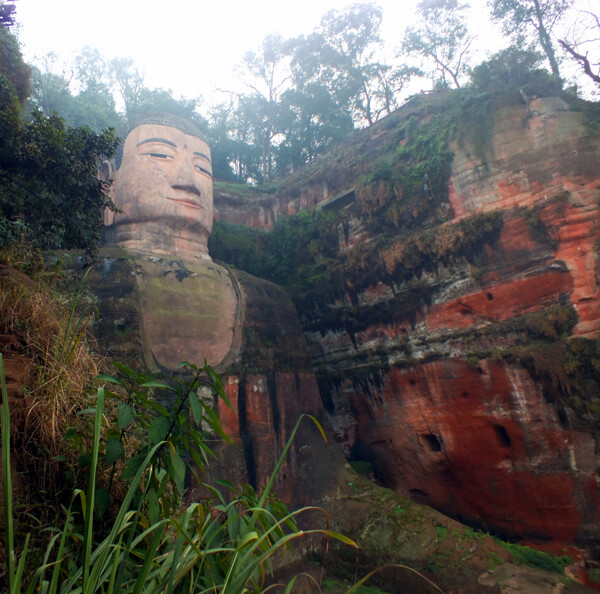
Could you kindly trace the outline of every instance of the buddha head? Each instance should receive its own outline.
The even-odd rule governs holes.
[[[116,159],[116,170],[107,164],[100,177],[110,182],[109,193],[119,212],[109,214],[105,222],[108,226],[106,239],[127,248],[164,255],[193,259],[209,259],[207,241],[212,229],[213,215],[212,173],[210,149],[197,130],[187,122],[170,116],[150,117],[130,127]]]

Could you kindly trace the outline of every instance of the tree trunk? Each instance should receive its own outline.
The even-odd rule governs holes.
[[[560,75],[559,68],[551,38],[544,24],[544,20],[541,7],[540,6],[539,0],[533,0],[534,2],[537,24],[534,25],[538,32],[538,36],[543,50],[547,57],[550,63],[553,76],[560,80]]]

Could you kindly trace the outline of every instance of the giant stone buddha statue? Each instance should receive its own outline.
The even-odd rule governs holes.
[[[101,263],[95,270],[91,280],[100,299],[99,337],[109,355],[135,363],[141,360],[146,368],[156,371],[174,371],[182,360],[202,365],[205,360],[224,376],[226,390],[236,409],[235,414],[221,405],[219,411],[221,422],[238,447],[222,449],[215,475],[222,471],[232,480],[248,481],[257,486],[265,483],[294,423],[304,411],[321,416],[323,409],[315,376],[309,369],[306,347],[295,309],[285,291],[274,284],[212,262],[206,245],[212,228],[213,208],[211,153],[198,131],[186,122],[164,116],[144,120],[130,128],[114,165],[106,163],[100,173],[118,210],[106,216],[106,231]],[[343,456],[337,446],[326,447],[314,428],[307,425],[297,438],[292,455],[281,474],[280,495],[293,504],[304,503],[336,484],[334,476],[343,471]]]
[[[139,263],[142,269],[137,277],[144,344],[144,356],[147,367],[173,369],[184,359],[201,365],[205,360],[214,367],[235,358],[240,328],[240,296],[236,291],[234,278],[225,268],[212,264],[207,245],[213,221],[212,165],[209,147],[192,125],[172,118],[149,118],[129,131],[117,157],[116,170],[108,163],[103,174],[110,185],[110,194],[119,212],[108,213],[106,238],[109,242],[141,256]]]

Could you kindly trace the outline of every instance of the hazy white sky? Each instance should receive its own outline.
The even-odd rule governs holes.
[[[268,33],[279,33],[286,38],[311,32],[329,9],[342,9],[355,3],[351,0],[211,0],[104,0],[100,2],[80,0],[20,0],[16,4],[20,38],[26,60],[30,61],[51,51],[61,56],[73,55],[86,45],[98,48],[105,57],[131,57],[145,73],[146,84],[151,87],[164,87],[189,97],[208,94],[216,87],[223,86],[246,51],[256,48]],[[390,47],[399,42],[406,23],[413,17],[416,0],[381,0],[377,3],[384,10],[382,32]]]
[[[246,51],[257,48],[266,35],[277,32],[286,38],[309,33],[318,25],[322,16],[331,9],[341,10],[361,0],[103,0],[97,3],[86,0],[19,0],[16,4],[19,27],[18,33],[26,60],[31,62],[52,51],[65,60],[71,58],[85,46],[96,47],[106,58],[131,57],[145,75],[145,84],[152,88],[159,87],[171,89],[176,96],[182,95],[189,98],[213,95],[216,88],[230,89],[235,86],[233,71]],[[419,0],[374,0],[383,10],[382,36],[390,56],[401,40],[405,27],[415,22],[415,6]],[[502,39],[498,26],[492,29],[487,18],[487,0],[471,0],[472,11],[469,29],[478,36],[476,63],[508,43]],[[597,14],[600,0],[575,0]]]

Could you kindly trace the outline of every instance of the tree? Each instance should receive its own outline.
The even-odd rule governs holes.
[[[23,60],[17,39],[15,37],[6,26],[0,26],[0,74],[6,77],[14,87],[21,105],[23,104],[29,95],[30,91],[30,67]]]
[[[109,127],[118,127],[120,122],[112,92],[112,77],[108,63],[96,49],[85,48],[75,59],[73,64],[61,64],[55,54],[51,53],[42,58],[34,68],[32,74],[32,91],[30,101],[30,109],[40,108],[47,116],[57,113],[72,127],[87,126],[97,132]]]
[[[103,212],[106,207],[114,207],[110,199],[102,190],[97,177],[97,168],[100,158],[112,156],[117,142],[111,130],[96,134],[86,127],[70,129],[58,115],[47,117],[38,109],[33,112],[31,121],[24,123],[21,118],[21,108],[15,87],[7,77],[0,73],[0,245],[24,239],[41,248],[63,247],[85,249],[90,255],[95,251],[103,224]]]
[[[375,53],[381,49],[382,43],[379,32],[383,13],[379,7],[369,4],[356,4],[349,7],[343,12],[331,10],[322,18],[319,30],[325,42],[332,49],[327,53],[332,59],[329,64],[331,78],[340,92],[342,97],[346,96],[355,120],[360,121],[364,119],[371,126],[376,119],[375,94],[372,83],[381,81],[379,74],[388,67],[375,61]]]
[[[294,84],[299,91],[312,84],[330,89],[332,101],[337,105],[340,112],[349,113],[358,125],[371,125],[385,113],[389,113],[395,106],[396,93],[401,87],[400,81],[405,82],[414,72],[410,70],[395,69],[381,60],[382,42],[379,33],[382,16],[381,9],[371,4],[355,4],[342,11],[332,10],[324,15],[318,28],[309,37],[302,36],[293,41],[291,62]]]
[[[536,33],[540,47],[548,60],[553,76],[560,80],[559,66],[552,38],[552,30],[561,19],[569,7],[573,4],[573,0],[488,0],[491,11],[492,20],[502,23],[504,32],[522,44],[522,38],[527,29]]]
[[[474,68],[471,74],[472,86],[482,92],[497,98],[503,98],[510,97],[516,101],[521,101],[523,94],[527,95],[548,96],[556,95],[560,90],[560,84],[548,71],[541,66],[544,58],[541,53],[531,50],[526,50],[516,47],[512,47],[494,54],[490,58]]]
[[[366,117],[368,122],[373,123],[377,121],[382,117],[391,113],[399,106],[399,100],[401,96],[401,92],[414,77],[422,75],[422,71],[415,67],[409,66],[405,64],[396,67],[384,64],[374,64],[371,70],[370,77],[370,83],[368,89],[368,95],[365,90],[365,97],[368,101],[369,108],[365,112],[370,113],[370,117]]]
[[[209,106],[207,130],[206,134],[211,150],[212,166],[214,178],[223,181],[241,181],[239,174],[241,166],[241,153],[239,143],[231,136],[232,128],[231,121],[234,108],[233,99],[229,101]]]
[[[355,4],[342,12],[333,10],[327,13],[314,33],[286,41],[279,36],[267,36],[257,51],[249,52],[244,57],[243,72],[250,94],[231,93],[230,105],[222,105],[211,112],[211,132],[218,140],[217,153],[225,175],[230,175],[230,167],[238,178],[261,183],[269,183],[276,174],[281,175],[310,161],[353,130],[354,123],[370,125],[397,106],[397,95],[416,70],[406,67],[394,68],[376,59],[381,47],[379,32],[381,9],[367,4]]]
[[[261,184],[271,181],[273,152],[271,143],[273,138],[272,123],[270,119],[270,111],[276,107],[268,104],[267,100],[259,94],[238,95],[236,107],[230,119],[233,128],[232,137],[236,142],[237,150],[238,174],[243,180]],[[268,140],[269,147],[264,147]]]
[[[108,127],[119,127],[120,119],[117,113],[112,91],[113,81],[110,64],[96,48],[84,47],[74,61],[74,70],[73,85],[78,91],[71,106],[71,111],[65,114],[65,118],[72,127],[87,126],[98,132]]]
[[[63,70],[59,75],[51,71],[57,68],[57,56],[51,52],[41,60],[40,66],[34,65],[31,71],[31,93],[28,101],[30,112],[37,108],[47,115],[54,113],[65,115],[72,109],[72,103],[73,99],[69,87],[72,76]]]
[[[589,77],[596,85],[600,85],[600,52],[597,50],[600,39],[600,18],[595,14],[590,11],[584,10],[579,12],[575,22],[566,36],[558,41],[570,57],[578,63],[587,77]]]
[[[333,144],[351,133],[353,129],[353,123],[350,113],[340,109],[331,93],[329,88],[315,81],[306,85],[301,89],[290,89],[282,96],[281,119],[281,125],[285,139],[277,146],[277,167],[279,174],[283,174],[314,160],[318,155],[323,153]]]
[[[448,86],[448,76],[456,88],[460,88],[460,80],[467,71],[469,54],[474,37],[469,33],[466,23],[466,15],[467,5],[456,0],[421,0],[417,7],[417,11],[422,19],[422,24],[417,27],[408,27],[404,37],[402,47],[403,51],[409,54],[418,55],[433,63],[434,67],[433,72],[434,80],[441,82],[444,87]]]
[[[0,26],[7,27],[13,26],[15,23],[15,9],[14,0],[10,0],[7,2],[0,2]]]
[[[245,71],[253,75],[253,80],[245,82],[253,92],[253,96],[240,98],[242,109],[248,117],[254,109],[253,125],[254,137],[253,142],[261,148],[261,169],[263,181],[272,182],[274,164],[273,149],[274,140],[279,133],[276,123],[279,109],[278,105],[279,95],[287,84],[290,78],[288,63],[288,55],[286,45],[281,37],[277,35],[268,35],[257,52],[251,51],[245,54],[243,64]]]
[[[207,138],[211,147],[211,151],[213,162],[213,175],[217,178],[224,180],[258,183],[263,182],[261,161],[262,147],[260,140],[262,132],[255,127],[261,127],[261,121],[257,114],[261,109],[252,104],[257,99],[257,95],[241,95],[231,92],[228,100],[217,105],[209,108],[209,119],[207,129]]]
[[[111,156],[116,146],[115,137],[109,130],[97,135],[88,128],[69,128],[59,116],[46,117],[41,112],[35,111],[31,122],[16,131],[13,151],[9,158],[0,158],[0,227],[5,233],[0,242],[5,243],[15,239],[15,230],[34,245],[41,248],[54,248],[58,247],[84,249],[91,255],[96,249],[103,223],[103,212],[106,207],[112,207],[112,203],[107,195],[102,192],[97,176],[97,169],[100,158]]]
[[[31,122],[25,126],[22,137],[24,150],[20,156],[20,170],[14,173],[27,175],[28,179],[22,176],[23,219],[31,231],[33,240],[42,247],[56,247],[86,249],[90,254],[95,250],[103,224],[103,209],[113,206],[111,200],[102,190],[97,177],[98,164],[102,159],[110,157],[116,148],[116,138],[109,129],[97,134],[87,127],[70,128],[62,119],[55,115],[48,118],[36,112]]]
[[[144,77],[131,58],[115,58],[110,63],[111,78],[116,92],[119,93],[121,101],[125,110],[125,114],[129,115],[142,100],[141,96],[144,88]]]
[[[10,164],[12,159],[14,159],[18,143],[20,127],[20,104],[14,87],[11,83],[5,76],[0,74],[0,167],[2,163]]]
[[[128,106],[126,114],[128,119],[137,118],[142,118],[144,114],[160,112],[176,115],[194,122],[203,130],[206,126],[206,121],[195,111],[199,100],[181,97],[178,99],[174,97],[170,89],[150,89],[146,87],[141,87],[138,91],[135,101]]]

